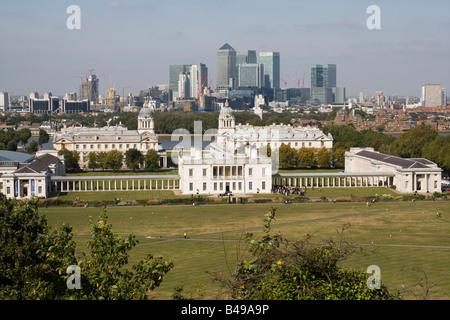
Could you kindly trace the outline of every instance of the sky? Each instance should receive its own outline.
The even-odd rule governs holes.
[[[207,65],[211,84],[215,87],[217,50],[227,42],[236,50],[278,51],[281,57],[281,76],[289,87],[297,87],[298,80],[305,81],[305,87],[310,87],[310,71],[313,64],[337,64],[337,86],[346,88],[347,96],[373,95],[377,90],[389,95],[408,96],[420,96],[421,86],[427,83],[438,83],[450,90],[450,1],[446,0],[314,0],[165,0],[151,1],[135,0],[120,1],[84,0],[1,0],[0,8],[0,90],[16,95],[27,95],[31,92],[49,92],[61,96],[69,92],[78,91],[80,81],[92,70],[100,80],[100,94],[104,96],[111,80],[119,94],[130,92],[136,94],[147,87],[169,83],[169,65],[203,63]],[[380,7],[380,30],[370,30],[365,22],[372,16],[366,10],[371,4]],[[71,16],[66,9],[73,4],[80,8],[80,29],[69,30],[66,23]]]

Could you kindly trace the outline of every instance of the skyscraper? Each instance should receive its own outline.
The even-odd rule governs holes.
[[[331,104],[336,103],[340,104],[344,103],[345,99],[345,88],[337,88],[337,80],[336,64],[317,64],[312,66],[311,71],[311,100],[316,102],[320,104]]]
[[[219,89],[219,87],[234,87],[236,83],[237,79],[236,70],[236,51],[227,43],[221,47],[217,52],[217,81],[216,85]]]
[[[262,52],[259,54],[260,60],[260,64],[264,65],[263,66],[264,78],[264,85],[266,88],[279,89],[280,87],[280,52]]]
[[[336,87],[336,64],[317,64],[312,66],[311,71],[311,88],[316,87]]]
[[[263,66],[259,64],[255,63],[242,63],[238,65],[238,86],[243,87],[260,88],[262,87],[263,71]]]
[[[7,92],[0,92],[0,111],[7,111],[10,104],[10,94]]]
[[[169,87],[172,91],[173,97],[176,98],[195,98],[202,93],[204,89],[208,86],[208,70],[205,64],[199,63],[194,64],[186,65],[170,65],[170,72]]]

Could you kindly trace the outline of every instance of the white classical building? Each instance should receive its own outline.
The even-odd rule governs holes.
[[[232,109],[226,104],[221,110],[219,117],[219,124],[217,132],[217,145],[226,145],[229,150],[238,150],[248,146],[256,147],[259,151],[263,147],[269,145],[272,150],[279,148],[282,144],[287,145],[297,150],[303,147],[307,147],[320,149],[324,147],[330,150],[333,146],[333,138],[330,134],[326,135],[319,129],[315,127],[294,127],[289,124],[275,124],[260,127],[247,124],[240,124],[236,125],[234,115]]]
[[[426,159],[421,158],[417,159],[409,159],[396,157],[375,152],[373,148],[351,148],[345,155],[345,173],[370,173],[385,172],[394,174],[389,182],[389,186],[395,186],[396,190],[403,193],[426,193],[441,192],[441,174],[442,170],[434,163]]]
[[[167,159],[166,152],[159,143],[157,137],[154,132],[154,120],[152,112],[148,105],[144,105],[141,109],[138,116],[138,130],[129,130],[121,124],[114,126],[108,126],[100,128],[72,127],[65,128],[55,134],[53,138],[53,146],[58,151],[64,148],[71,151],[78,151],[80,155],[80,159],[79,163],[81,168],[87,167],[88,161],[88,154],[91,152],[108,152],[112,150],[117,150],[123,153],[132,148],[139,150],[145,155],[148,150],[152,149],[158,151],[160,158],[160,167],[167,167]]]
[[[7,198],[28,199],[32,197],[47,198],[53,192],[51,180],[52,176],[65,176],[65,171],[64,158],[57,153],[59,152],[52,150],[38,151],[35,156],[25,154],[18,152],[0,151],[0,192],[6,195]]]

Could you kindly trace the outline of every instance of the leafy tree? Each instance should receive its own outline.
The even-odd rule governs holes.
[[[106,159],[107,155],[107,152],[101,151],[103,152],[98,152],[96,155],[97,161],[99,168],[102,168],[103,170],[107,169]]]
[[[76,151],[71,151],[65,148],[64,148],[59,151],[59,154],[63,155],[65,160],[65,165],[68,171],[75,171],[80,170],[79,161],[80,157],[79,153],[75,150]]]
[[[34,141],[30,142],[30,143],[26,149],[26,153],[33,154],[35,154],[38,150],[38,142]]]
[[[10,140],[7,142],[6,149],[6,150],[11,151],[16,151],[17,149],[17,142],[14,140]]]
[[[323,147],[317,151],[317,165],[322,168],[329,168],[332,164],[332,151],[324,147]]]
[[[87,156],[88,162],[87,167],[93,170],[94,170],[97,168],[101,167],[100,166],[98,159],[98,153],[94,152],[89,152]]]
[[[334,146],[332,150],[332,158],[333,166],[336,168],[344,168],[345,166],[345,155],[346,149],[337,145],[337,147]]]
[[[290,145],[286,145],[282,144],[279,148],[279,167],[284,169],[297,167],[298,162],[297,155],[297,151],[289,146]]]
[[[72,240],[71,228],[65,225],[58,229],[53,230],[48,226],[46,218],[38,214],[37,201],[21,201],[7,198],[0,193],[0,262],[0,299],[12,299],[16,300],[43,299],[51,300],[63,298],[68,292],[64,279],[66,268],[70,265],[76,264],[75,253],[75,244]]]
[[[128,149],[125,153],[125,163],[129,169],[132,169],[133,171],[137,169],[142,165],[144,161],[144,157],[140,151],[134,148],[130,149]]]
[[[121,168],[123,164],[123,153],[117,150],[112,150],[107,153],[104,161],[105,163],[105,168],[109,169],[113,169],[113,171],[115,171]]]
[[[23,201],[8,199],[0,193],[0,262],[0,299],[23,300],[57,300],[64,299],[113,300],[150,299],[149,293],[161,284],[165,275],[173,268],[173,263],[149,255],[133,266],[128,265],[129,253],[138,242],[132,234],[125,238],[112,232],[112,226],[108,223],[105,208],[96,223],[90,218],[92,238],[87,244],[90,251],[79,256],[75,254],[76,245],[72,238],[71,227],[63,225],[58,229],[54,229],[49,226],[45,217],[38,214],[37,200]],[[67,267],[77,265],[81,270],[81,285],[79,289],[69,290],[67,284],[68,278]]]
[[[438,135],[438,133],[433,127],[425,125],[419,125],[400,135],[400,137],[396,140],[395,145],[395,151],[397,155],[401,157],[412,158],[418,158],[422,157],[422,150],[424,146],[432,142]]]
[[[146,169],[150,169],[151,171],[155,171],[159,169],[160,165],[160,157],[157,151],[152,149],[151,149],[149,150],[148,150],[144,158],[144,165]]]
[[[26,145],[28,141],[32,134],[31,135],[31,130],[28,128],[23,128],[18,131],[17,132],[17,136],[19,141],[21,141],[23,145]]]
[[[42,146],[42,145],[48,142],[50,137],[49,137],[48,133],[44,130],[43,129],[39,129],[39,136],[38,140],[39,146],[43,147]]]
[[[298,163],[298,167],[301,168],[308,168],[312,167],[316,165],[315,148],[302,147],[297,151]]]
[[[229,277],[216,276],[215,280],[220,281],[223,286],[232,299],[247,300],[383,300],[391,300],[402,299],[399,291],[389,292],[387,287],[381,285],[380,289],[369,289],[367,285],[368,275],[361,271],[342,268],[337,264],[360,250],[348,243],[343,234],[347,226],[343,226],[338,243],[331,240],[320,246],[311,245],[309,235],[303,241],[290,242],[283,238],[280,233],[271,234],[271,224],[275,218],[276,208],[271,208],[264,218],[264,235],[258,240],[253,239],[253,234],[247,234],[247,241],[250,247],[249,251],[250,257],[238,260],[235,269]]]

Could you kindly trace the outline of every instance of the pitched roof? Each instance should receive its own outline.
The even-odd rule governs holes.
[[[362,156],[371,159],[394,165],[399,166],[404,169],[413,168],[430,168],[430,166],[435,164],[425,159],[409,159],[401,158],[389,155],[381,154],[381,153],[364,150],[357,153],[358,156]]]
[[[10,151],[4,150],[0,150],[0,161],[9,161],[23,163],[27,163],[31,161],[34,157],[33,155],[20,152]]]
[[[48,166],[58,158],[50,154],[45,154],[41,156],[40,156],[28,164],[15,171],[15,173],[37,173],[41,172]]]
[[[228,43],[224,44],[219,50],[234,50],[233,46],[232,48]]]

